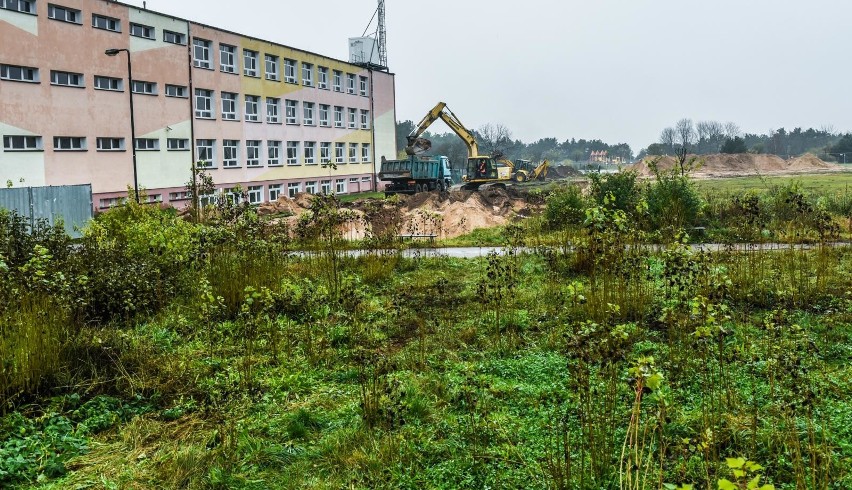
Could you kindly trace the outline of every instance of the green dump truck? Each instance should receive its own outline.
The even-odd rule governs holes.
[[[414,155],[404,160],[388,160],[382,158],[379,175],[379,180],[386,182],[385,195],[402,194],[413,194],[435,190],[442,191],[447,190],[452,184],[451,170],[449,159],[445,156],[420,156]]]

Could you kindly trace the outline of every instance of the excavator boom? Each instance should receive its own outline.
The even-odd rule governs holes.
[[[455,114],[448,108],[444,102],[439,102],[420,122],[411,133],[407,137],[408,146],[406,148],[406,153],[410,155],[414,155],[428,150],[431,146],[431,141],[420,137],[431,124],[440,119],[456,133],[465,143],[467,147],[469,157],[475,157],[479,155],[478,148],[475,138],[471,132],[463,125]]]

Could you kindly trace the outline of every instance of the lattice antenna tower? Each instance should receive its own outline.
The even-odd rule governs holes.
[[[378,32],[379,52],[380,64],[384,67],[388,67],[388,63],[386,41],[385,5],[385,0],[378,0]]]

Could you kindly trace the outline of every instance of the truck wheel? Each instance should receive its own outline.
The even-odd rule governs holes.
[[[514,176],[514,180],[519,183],[524,183],[527,179],[527,177],[525,173],[521,172],[517,172]]]
[[[422,192],[422,188],[420,184],[419,183],[415,185],[414,189],[414,193],[416,194]]]

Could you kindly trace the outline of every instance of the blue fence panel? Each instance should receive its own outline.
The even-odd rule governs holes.
[[[0,189],[0,208],[10,209],[30,219],[31,224],[40,219],[46,219],[52,226],[61,220],[67,233],[71,236],[76,238],[81,236],[80,230],[93,216],[91,185],[76,185],[70,186],[31,187],[20,188]]]

